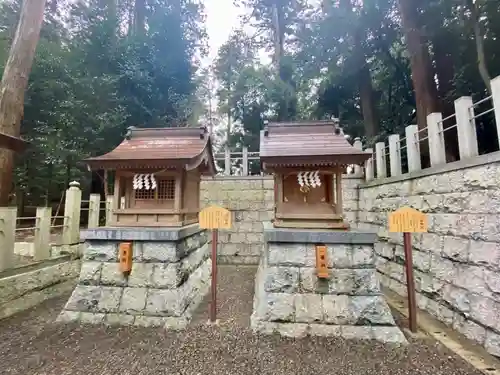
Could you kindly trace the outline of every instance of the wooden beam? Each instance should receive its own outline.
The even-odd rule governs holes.
[[[3,148],[14,151],[18,153],[24,152],[29,143],[19,138],[0,132],[0,148]]]
[[[338,215],[342,215],[343,211],[342,187],[342,171],[339,167],[336,171],[335,177],[336,191],[336,212]]]

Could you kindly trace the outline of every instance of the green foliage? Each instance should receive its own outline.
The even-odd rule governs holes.
[[[300,0],[235,0],[236,4],[247,9],[247,15],[242,20],[242,28],[251,23],[256,33],[239,33],[237,38],[246,40],[247,47],[255,51],[263,47],[274,57],[272,63],[265,67],[255,59],[237,55],[242,51],[233,36],[220,50],[214,69],[221,85],[219,95],[221,112],[230,113],[235,123],[229,142],[234,149],[244,143],[252,147],[257,147],[257,136],[264,119],[282,119],[283,103],[291,104],[287,118],[310,119],[339,118],[346,134],[364,137],[367,121],[361,109],[360,75],[367,67],[375,106],[378,113],[377,124],[379,139],[391,133],[402,133],[405,126],[416,122],[415,98],[412,84],[410,62],[396,0],[322,0],[313,7]],[[478,71],[478,57],[471,15],[465,6],[465,0],[432,0],[419,3],[418,16],[425,42],[430,52],[444,116],[449,115],[453,109],[453,100],[463,95],[472,95],[476,100],[487,96],[486,87]],[[486,54],[486,64],[492,78],[500,74],[500,1],[476,0]],[[492,119],[486,117],[478,122],[480,146],[483,150],[491,150],[495,131]],[[277,31],[285,35],[283,59],[277,67],[275,59]],[[231,57],[227,52],[230,45],[236,53]],[[227,85],[228,73],[231,78],[231,85]]]
[[[236,4],[247,9],[240,26],[220,49],[211,69],[199,72],[199,59],[206,51],[203,0],[144,0],[143,26],[133,9],[141,0],[50,0],[26,96],[22,135],[32,143],[28,152],[18,159],[16,173],[17,192],[22,191],[30,204],[38,204],[44,200],[59,200],[60,191],[74,178],[89,184],[89,175],[79,162],[86,157],[107,152],[120,142],[128,126],[192,126],[204,119],[218,127],[215,134],[235,150],[245,145],[252,151],[258,151],[259,133],[266,121],[339,117],[347,135],[364,137],[367,130],[367,117],[362,108],[367,91],[362,94],[361,83],[365,83],[375,104],[378,137],[393,133],[402,133],[404,127],[416,121],[415,102],[409,57],[396,0],[323,0],[315,6],[304,0],[235,0]],[[425,44],[430,53],[444,116],[453,111],[453,100],[462,95],[471,95],[477,100],[487,95],[487,89],[479,73],[474,21],[465,0],[430,0],[419,3],[418,16]],[[490,77],[500,74],[500,1],[475,0]],[[17,23],[21,0],[4,0],[0,5],[0,67],[5,63]],[[496,135],[491,117],[478,121],[481,150],[491,150]],[[268,54],[269,62],[261,60],[263,51]]]
[[[71,179],[79,179],[86,188],[90,183],[90,175],[80,161],[89,156],[109,152],[121,141],[127,127],[132,125],[153,127],[172,126],[185,126],[193,122],[192,103],[196,101],[195,58],[205,47],[203,17],[203,7],[195,0],[181,0],[176,3],[164,0],[148,0],[143,32],[134,32],[129,27],[133,16],[133,0],[89,0],[67,1],[58,0],[57,4],[49,1],[26,96],[23,122],[21,128],[22,136],[32,143],[28,151],[18,159],[16,171],[16,188],[19,197],[21,191],[28,204],[39,204],[45,201],[57,200]],[[5,62],[20,8],[20,0],[1,2],[0,7],[0,68]]]

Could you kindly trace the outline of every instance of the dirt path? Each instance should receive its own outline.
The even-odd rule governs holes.
[[[0,322],[0,374],[81,375],[140,375],[144,374],[235,375],[296,375],[308,374],[362,375],[385,374],[398,375],[406,374],[419,375],[480,375],[473,368],[431,340],[413,340],[409,347],[401,349],[393,349],[371,342],[348,342],[339,339],[309,338],[298,340],[282,338],[276,336],[266,337],[253,335],[248,327],[252,304],[254,267],[220,267],[219,290],[219,311],[220,325],[216,327],[206,326],[208,301],[204,301],[198,310],[190,327],[185,331],[178,333],[146,328],[63,325],[52,323],[68,297],[50,301],[30,311]]]

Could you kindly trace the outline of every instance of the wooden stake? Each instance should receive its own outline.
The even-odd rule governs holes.
[[[218,233],[218,229],[212,229],[212,265],[211,288],[211,295],[210,316],[210,320],[212,323],[216,322],[217,306],[217,251]]]
[[[403,234],[404,243],[405,261],[406,272],[407,286],[408,306],[409,316],[409,327],[412,333],[417,332],[416,301],[414,279],[413,272],[412,247],[411,238],[411,233],[405,231]]]

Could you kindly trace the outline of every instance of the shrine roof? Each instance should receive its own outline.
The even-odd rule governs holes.
[[[10,135],[0,132],[0,148],[3,148],[15,151],[16,152],[22,152],[27,147],[28,143],[20,138],[14,137]]]
[[[336,123],[335,121],[289,122],[269,123],[260,133],[260,156],[265,165],[277,165],[294,167],[309,164],[321,165],[342,164],[361,164],[369,158],[370,154],[352,146]]]
[[[104,155],[89,158],[84,161],[93,169],[115,169],[135,167],[140,168],[173,167],[185,166],[202,159],[210,172],[215,173],[215,168],[210,137],[205,127],[191,128],[140,128],[130,127],[125,138],[115,149]]]

